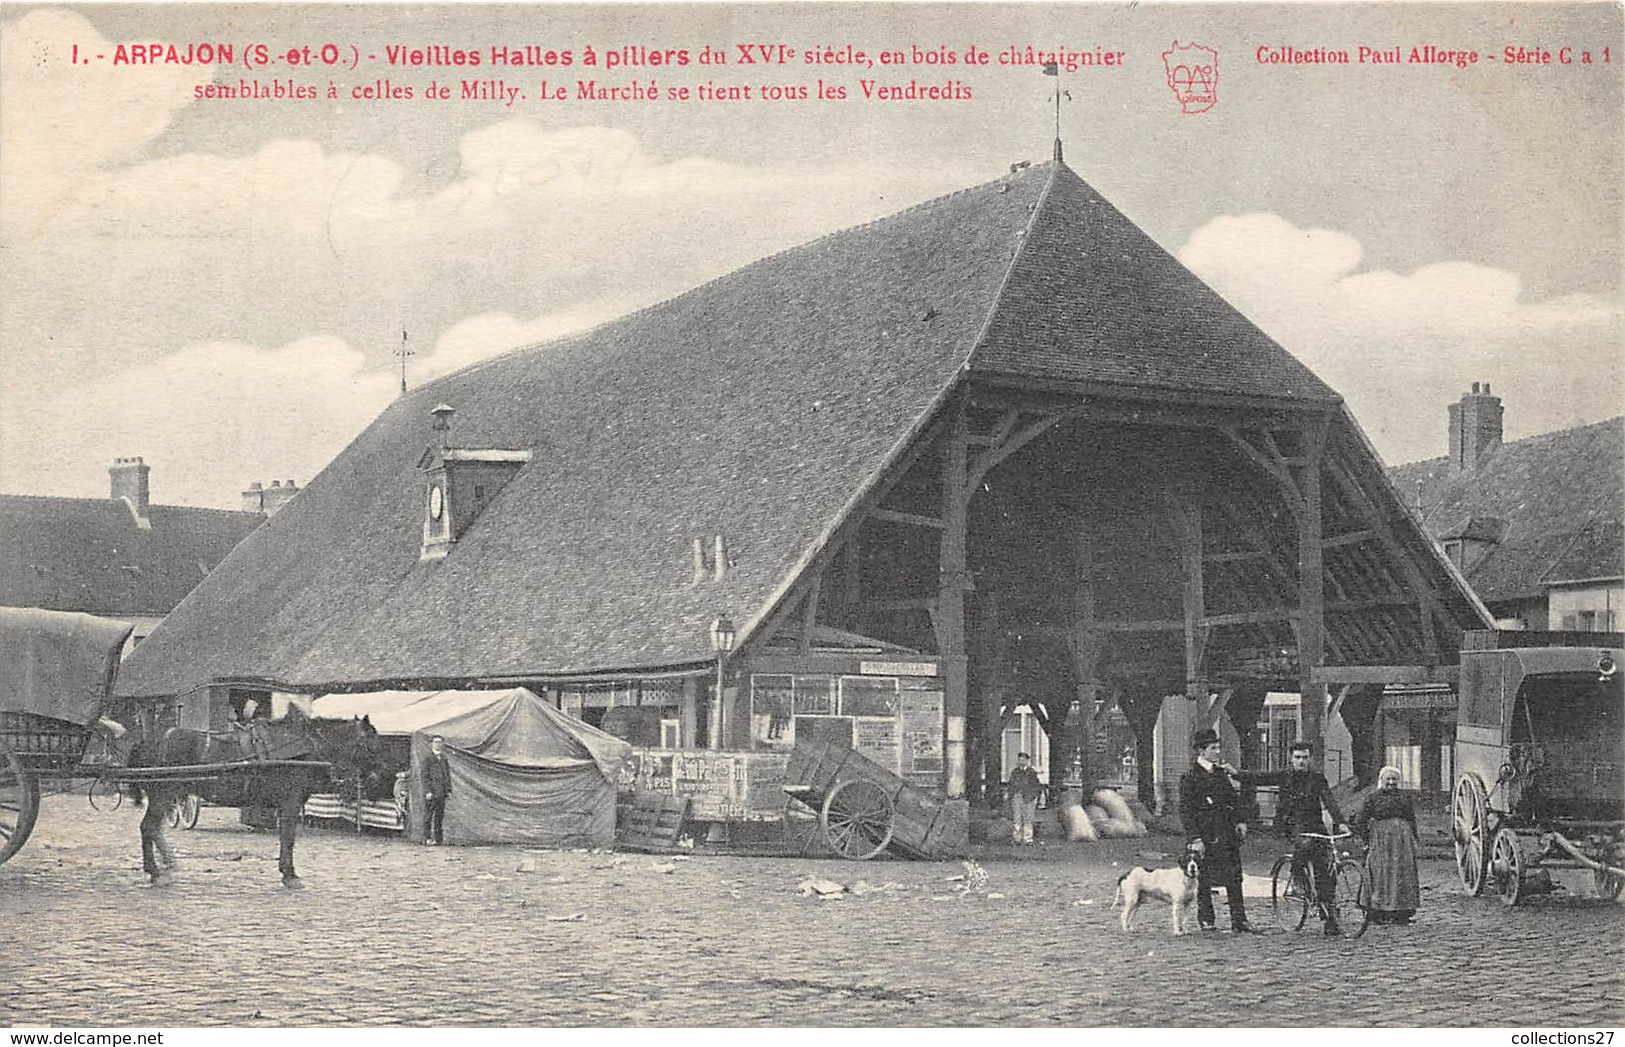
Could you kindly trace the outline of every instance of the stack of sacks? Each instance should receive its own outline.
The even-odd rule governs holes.
[[[1076,801],[1075,794],[1069,791],[1066,795],[1068,801],[1063,804],[1060,813],[1066,833],[1066,839],[1070,841],[1093,841],[1099,838],[1095,827],[1083,806]]]
[[[1137,819],[1128,804],[1116,790],[1102,789],[1095,792],[1093,796],[1094,802],[1084,809],[1089,821],[1093,822],[1093,828],[1098,837],[1111,838],[1140,837],[1147,834],[1147,827]]]

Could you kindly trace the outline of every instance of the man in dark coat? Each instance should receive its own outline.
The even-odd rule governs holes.
[[[1327,840],[1304,837],[1304,833],[1325,834],[1325,820],[1328,815],[1337,833],[1348,833],[1349,829],[1324,775],[1311,769],[1309,763],[1312,747],[1308,741],[1299,740],[1290,747],[1290,769],[1277,772],[1239,772],[1242,783],[1250,785],[1276,785],[1279,789],[1277,799],[1277,829],[1294,840],[1293,876],[1304,879],[1305,864],[1313,865],[1319,897],[1325,917],[1324,931],[1328,937],[1342,934],[1334,906],[1333,851]]]
[[[1202,853],[1198,891],[1198,919],[1203,930],[1213,930],[1216,924],[1211,892],[1216,885],[1226,889],[1233,931],[1243,934],[1254,931],[1247,919],[1243,900],[1240,846],[1247,833],[1240,797],[1229,767],[1221,762],[1221,746],[1217,733],[1211,728],[1198,731],[1192,740],[1197,760],[1180,781],[1180,812],[1192,849]]]
[[[1036,771],[1030,764],[1030,754],[1023,752],[1018,754],[1016,767],[1010,774],[1007,789],[1011,810],[1013,843],[1031,845],[1034,841],[1034,827],[1037,803],[1042,791],[1042,787]]]
[[[448,760],[444,752],[444,742],[442,736],[436,736],[431,739],[430,754],[423,768],[423,782],[427,816],[426,837],[425,844],[440,845],[443,841],[443,825],[446,800],[451,790],[451,777]]]

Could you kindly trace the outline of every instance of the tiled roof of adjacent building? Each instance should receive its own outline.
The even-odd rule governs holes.
[[[1621,559],[1625,544],[1625,416],[1504,443],[1470,472],[1457,471],[1446,456],[1394,467],[1390,473],[1402,497],[1419,508],[1430,531],[1440,537],[1494,538],[1483,532],[1487,521],[1499,521],[1500,539],[1481,560],[1470,562],[1465,575],[1482,598],[1492,602],[1537,595],[1555,582],[1621,577],[1625,572]]]
[[[13,495],[0,495],[0,605],[82,612],[110,616],[161,616],[167,614],[265,518],[261,514],[152,504],[147,510],[148,529],[138,526],[129,505],[119,500]]]

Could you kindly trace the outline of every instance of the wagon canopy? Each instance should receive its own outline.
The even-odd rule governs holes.
[[[0,713],[29,713],[88,726],[98,718],[113,681],[124,644],[134,628],[133,623],[68,612],[0,607]]]

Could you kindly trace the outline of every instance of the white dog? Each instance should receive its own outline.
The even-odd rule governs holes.
[[[1125,933],[1131,930],[1133,916],[1144,898],[1155,898],[1171,904],[1173,933],[1177,935],[1184,934],[1185,912],[1197,899],[1201,854],[1187,849],[1179,867],[1152,870],[1141,867],[1132,868],[1120,877],[1114,903],[1122,902],[1120,925]]]

